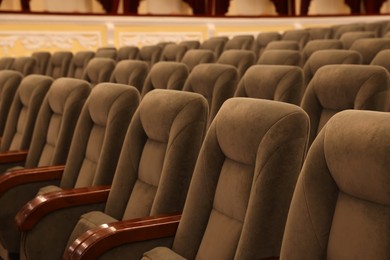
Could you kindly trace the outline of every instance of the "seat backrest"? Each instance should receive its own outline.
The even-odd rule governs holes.
[[[90,60],[94,57],[95,53],[92,51],[82,51],[75,53],[69,68],[68,75],[66,76],[78,79],[82,79],[85,70]]]
[[[213,51],[217,59],[220,56],[223,51],[226,41],[222,39],[209,39],[202,42],[202,43],[199,48],[200,49],[204,49]]]
[[[121,61],[122,60],[134,60],[138,58],[139,52],[139,48],[135,46],[122,46],[124,47],[120,47],[117,52],[117,56],[116,58],[117,62]]]
[[[231,65],[237,68],[239,78],[241,78],[249,67],[256,63],[256,57],[254,52],[253,51],[245,50],[235,50],[231,49],[233,50],[227,50],[223,52],[219,58],[218,57],[217,63]]]
[[[382,38],[375,38],[371,39],[360,39],[355,41],[352,45],[350,49],[350,50],[354,50],[359,52],[362,55],[363,59],[363,64],[370,64],[373,59],[379,51],[386,49],[390,49],[390,39]]]
[[[0,136],[3,136],[4,129],[11,105],[18,87],[23,77],[23,75],[19,72],[9,70],[0,71],[0,128]]]
[[[185,64],[177,62],[166,62],[162,61],[155,64],[150,70],[148,75],[145,80],[145,83],[142,90],[142,98],[150,91],[156,89],[165,89],[182,90],[185,82],[189,74],[188,69]]]
[[[376,65],[381,66],[385,68],[390,72],[390,50],[385,50],[378,52],[378,53],[374,58],[370,64],[372,65]]]
[[[257,62],[257,64],[268,65],[283,65],[298,66],[300,67],[302,63],[302,59],[301,54],[299,51],[295,50],[265,50]]]
[[[264,51],[271,50],[294,50],[299,51],[300,49],[298,42],[294,41],[281,40],[279,41],[273,41],[268,44],[265,48]]]
[[[34,69],[34,74],[36,74],[45,75],[47,68],[48,65],[51,58],[51,53],[49,52],[39,51],[41,52],[34,52],[30,55],[35,58],[36,58],[37,62],[37,63]]]
[[[303,94],[304,85],[302,69],[295,66],[273,65],[254,65],[248,69],[238,84],[237,89],[234,95],[236,97],[246,97],[264,99],[279,101],[299,105]]]
[[[143,46],[140,50],[139,55],[139,59],[143,61],[147,62],[150,67],[160,60],[160,58],[163,48],[160,46],[154,45],[150,45],[152,46]]]
[[[31,57],[17,57],[19,58],[15,58],[12,64],[12,68],[11,69],[19,72],[23,74],[23,76],[26,76],[34,73],[34,69],[37,63],[37,61],[35,58]]]
[[[63,52],[56,52],[52,54],[50,61],[47,68],[46,75],[53,77],[55,79],[62,77],[66,77],[73,57],[73,53],[71,52],[67,52],[61,51]]]
[[[375,32],[369,31],[358,31],[356,32],[347,32],[343,34],[340,38],[340,41],[342,41],[344,50],[345,49],[349,49],[356,40],[360,39],[371,38],[375,38],[376,36]]]
[[[350,110],[341,112],[332,118],[317,138],[310,149],[295,190],[289,213],[283,240],[280,259],[390,259],[389,245],[390,241],[390,192],[390,163],[388,151],[390,144],[390,114],[370,111],[356,111]]]
[[[160,61],[173,61],[180,62],[182,59],[187,50],[187,47],[183,45],[179,45],[174,43],[172,43],[165,46],[160,58]]]
[[[319,68],[320,68],[326,65],[335,64],[362,64],[362,56],[357,51],[347,50],[322,50],[316,52],[308,59],[303,68],[305,82],[305,86],[307,86]]]
[[[327,65],[318,70],[307,87],[302,100],[301,106],[308,114],[310,118],[310,130],[309,146],[314,140],[314,139],[330,118],[337,113],[345,109],[368,110],[385,111],[388,105],[389,100],[390,82],[390,74],[383,68],[378,66],[368,65]]]
[[[8,116],[1,142],[0,151],[15,150],[25,150],[29,148],[34,127],[38,112],[46,94],[50,87],[53,81],[51,77],[40,75],[30,75],[23,78],[15,94]]]
[[[112,73],[114,69],[116,64],[114,60],[110,58],[97,58],[95,57],[90,60],[86,68],[82,77],[82,79],[83,79],[91,83],[92,86],[96,86],[94,85],[104,82],[109,82]]]
[[[331,27],[333,30],[333,38],[336,39],[340,39],[344,33],[350,32],[365,31],[365,28],[363,23],[355,23],[353,24],[344,24],[338,25]]]
[[[131,119],[135,111],[139,104],[140,98],[138,90],[133,87],[126,85],[110,83],[102,83],[94,87],[83,107],[75,130],[64,171],[60,185],[61,189],[66,189],[102,185],[110,185],[113,177],[126,131]]]
[[[257,57],[260,57],[266,47],[270,42],[275,41],[279,41],[281,38],[281,34],[278,32],[260,32],[256,38],[254,45],[255,45],[254,50],[258,52],[256,52]]]
[[[182,41],[178,44],[181,45],[183,45],[187,47],[187,50],[198,49],[200,46],[200,42],[197,40],[184,40],[186,41]]]
[[[171,213],[182,211],[195,164],[206,129],[207,115],[208,108],[206,100],[198,94],[171,90],[157,90],[149,93],[145,96],[136,112],[128,130],[110,194],[105,209],[105,213],[117,219],[127,219]]]
[[[61,165],[65,164],[73,134],[76,123],[82,107],[91,90],[90,84],[82,80],[67,78],[60,78],[53,82],[40,108],[35,125],[31,143],[25,165],[26,168],[32,168],[40,166],[55,165]]]
[[[104,58],[109,58],[115,61],[117,58],[117,49],[114,47],[100,47],[102,48],[98,48],[95,53],[95,57]]]
[[[364,23],[365,31],[370,31],[375,33],[376,37],[382,37],[384,36],[384,32],[386,28],[387,24],[388,26],[388,21],[386,20],[379,20],[381,21],[368,22]]]
[[[0,70],[11,70],[12,68],[13,63],[15,59],[16,58],[10,57],[3,57],[1,58],[0,59]]]
[[[224,50],[238,49],[239,50],[253,50],[254,38],[254,36],[252,35],[237,35],[227,41],[224,47]]]
[[[307,116],[298,106],[274,101],[245,98],[231,98],[224,103],[211,125],[203,143],[197,162],[182,215],[172,247],[174,251],[187,259],[259,259],[278,255],[288,210],[295,183],[304,158],[309,124]]]
[[[304,30],[288,30],[283,33],[282,36],[281,40],[284,41],[295,41],[298,43],[300,51],[301,50],[302,50],[310,39],[310,34],[308,31]]]
[[[227,99],[232,97],[235,91],[238,81],[238,72],[236,68],[230,65],[222,64],[200,64],[193,69],[185,83],[183,90],[193,92],[200,94],[206,98],[209,106],[209,117],[207,126],[209,126],[222,105]]]
[[[137,60],[122,60],[117,63],[113,72],[111,76],[110,82],[114,83],[118,83],[122,84],[129,85],[136,87],[141,94],[142,88],[149,70],[149,66],[146,62]]]
[[[215,53],[210,50],[206,50],[196,49],[195,50],[191,50],[187,51],[181,61],[181,62],[185,64],[190,72],[191,72],[196,65],[203,63],[213,63],[217,60],[216,59]]]
[[[334,39],[328,39],[324,40],[312,40],[307,43],[305,47],[302,51],[302,64],[306,64],[305,63],[310,57],[313,53],[320,50],[335,49],[343,49],[343,45],[342,41]]]
[[[333,35],[333,31],[332,28],[326,27],[314,27],[306,29],[309,32],[310,36],[310,40],[318,40],[327,39],[331,39]]]

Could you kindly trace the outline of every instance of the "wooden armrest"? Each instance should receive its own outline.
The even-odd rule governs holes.
[[[86,232],[74,241],[70,247],[64,253],[63,259],[96,259],[108,250],[125,244],[155,239],[170,237],[174,237],[182,214],[176,214],[174,215],[169,215],[121,221],[102,225],[98,228]]]
[[[23,162],[26,160],[28,152],[28,150],[19,150],[15,151],[9,151],[1,152],[0,155],[0,164],[12,163]]]
[[[36,197],[23,206],[21,210],[17,214],[15,218],[16,223],[20,231],[26,231],[31,230],[39,220],[49,213],[56,210],[69,207],[81,206],[82,205],[104,202],[107,200],[110,189],[110,186],[96,186],[94,187],[79,188],[75,189],[51,192]]]
[[[60,179],[62,176],[63,171],[65,166],[61,165],[59,166],[47,166],[29,169],[23,169],[7,172],[1,175],[0,176],[0,197],[8,190],[16,186],[27,183],[44,181]]]

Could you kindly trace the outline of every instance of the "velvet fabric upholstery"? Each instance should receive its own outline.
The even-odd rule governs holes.
[[[307,86],[319,68],[324,67],[322,66],[333,64],[362,64],[362,56],[358,52],[350,50],[322,50],[314,53],[307,61],[303,68],[305,81],[305,86]]]
[[[25,150],[29,148],[34,127],[38,112],[49,88],[52,83],[52,78],[47,76],[37,75],[30,75],[23,78],[16,92],[10,108],[1,142],[0,151],[15,150]]]
[[[365,31],[364,24],[360,23],[352,24],[343,24],[330,27],[333,29],[333,38],[336,39],[340,39],[344,33],[350,32],[354,32]]]
[[[186,52],[181,62],[185,64],[190,72],[191,72],[196,65],[203,63],[213,63],[217,60],[216,59],[215,53],[210,50],[206,50],[196,49],[194,50],[190,50]]]
[[[375,38],[376,36],[375,32],[369,31],[365,31],[361,32],[349,32],[345,33],[340,37],[340,41],[342,41],[344,49],[349,49],[356,40],[368,38]]]
[[[326,27],[314,27],[306,29],[309,33],[310,35],[310,39],[313,40],[332,39],[333,33],[333,32],[332,28]]]
[[[110,83],[101,83],[93,88],[82,110],[75,130],[64,171],[59,188],[68,189],[91,186],[110,185],[112,181],[129,123],[139,103],[139,92],[133,87],[125,85]],[[20,253],[23,259],[59,259],[65,247],[67,239],[76,223],[79,216],[86,212],[103,209],[104,205],[100,203],[85,206],[59,210],[52,212],[36,224],[33,229],[22,233]],[[41,188],[39,194],[55,190],[59,190],[58,187],[49,186]]]
[[[122,60],[117,63],[113,72],[111,76],[110,82],[124,84],[133,86],[137,88],[140,93],[141,93],[147,75],[149,70],[148,64],[144,61],[132,60]]]
[[[68,75],[66,76],[78,79],[82,79],[85,70],[90,60],[94,57],[95,53],[92,51],[82,51],[75,53],[69,68]]]
[[[236,91],[234,95],[236,97],[245,97],[265,99],[290,103],[299,105],[303,94],[304,86],[302,69],[295,66],[271,65],[255,65],[249,68],[239,83]]]
[[[102,48],[98,48],[95,53],[95,57],[102,58],[107,58],[111,59],[115,61],[117,58],[117,49],[114,47],[100,47]]]
[[[256,63],[256,56],[254,52],[253,51],[245,50],[236,50],[232,49],[230,50],[225,50],[218,59],[216,63],[231,65],[237,68],[239,78],[241,78],[249,67]]]
[[[213,120],[223,103],[234,95],[238,81],[238,73],[236,68],[230,65],[220,64],[201,64],[196,66],[190,74],[182,90],[198,93],[205,97],[209,106],[209,118],[207,124],[208,127]]]
[[[19,72],[9,70],[0,71],[0,136],[3,136],[4,129],[10,108],[17,89],[23,77],[23,75]]]
[[[64,51],[60,52],[56,52],[52,54],[50,61],[47,67],[46,74],[47,75],[52,77],[55,79],[62,77],[66,77],[73,57],[73,53],[71,52]]]
[[[29,168],[52,165],[61,165],[65,164],[74,130],[79,115],[82,107],[90,91],[90,85],[86,82],[81,80],[66,78],[61,78],[54,81],[43,102],[37,118],[31,144],[24,167]],[[0,235],[1,247],[11,253],[18,253],[20,244],[20,236],[13,224],[15,216],[21,207],[31,199],[37,193],[39,184],[34,183],[20,185],[6,191],[0,198],[0,204],[2,209],[0,212]]]
[[[177,62],[164,62],[162,61],[155,64],[150,70],[148,75],[145,80],[145,83],[142,90],[142,98],[149,92],[155,89],[167,89],[180,90],[182,89],[187,78],[189,73],[187,68],[185,64]]]
[[[252,35],[236,35],[227,41],[224,47],[224,50],[238,49],[239,50],[253,50],[254,40],[254,36]]]
[[[360,39],[355,41],[352,45],[350,49],[350,50],[354,50],[359,52],[362,55],[363,59],[363,64],[370,64],[371,62],[378,52],[385,49],[390,49],[390,39],[380,38],[381,39],[375,38],[373,39]]]
[[[389,103],[390,77],[389,73],[383,68],[378,66],[358,65],[328,65],[319,69],[308,86],[302,100],[301,106],[308,114],[310,118],[310,128],[309,147],[317,135],[329,119],[338,112],[348,109],[385,111]]]
[[[206,127],[208,109],[207,101],[199,94],[180,91],[166,90],[156,90],[147,94],[142,101],[130,125],[125,141],[113,183],[104,212],[91,212],[83,215],[76,226],[68,242],[73,242],[78,236],[88,229],[95,228],[104,223],[109,223],[119,220],[125,220],[142,217],[178,212],[182,211],[195,164],[202,142]],[[105,259],[111,259],[115,252],[107,252]],[[128,252],[127,256],[133,259],[140,259]]]
[[[390,163],[388,159],[390,144],[390,114],[381,112],[348,110],[339,113],[332,118],[318,136],[310,149],[295,190],[287,222],[281,250],[281,259],[390,259],[389,247],[390,241],[390,198],[389,194],[390,186],[389,174],[390,170]]]
[[[37,63],[37,62],[36,58],[30,57],[17,57],[19,58],[15,58],[12,64],[12,68],[11,69],[19,72],[23,74],[23,76],[26,76],[34,73],[34,69]]]
[[[265,50],[294,50],[299,51],[300,48],[298,42],[294,41],[291,41],[281,40],[279,41],[274,41],[269,43],[265,48]]]
[[[139,59],[143,61],[147,62],[150,67],[160,60],[160,57],[163,49],[161,46],[151,45],[149,46],[143,46],[140,50],[139,55]]]
[[[308,31],[304,30],[286,30],[282,35],[281,41],[295,41],[298,43],[300,51],[301,50],[302,50],[310,39],[310,35]]]
[[[388,21],[384,20],[380,20],[378,21],[372,22],[368,22],[364,24],[365,30],[366,31],[371,31],[375,33],[376,37],[383,37],[384,35],[385,30],[388,24]]]
[[[180,62],[182,59],[187,50],[187,46],[172,43],[165,46],[160,58],[160,61],[171,61]]]
[[[390,73],[390,50],[382,50],[384,51],[380,51],[374,58],[371,63],[371,65],[376,65],[381,66],[388,70]]]
[[[138,58],[139,52],[139,48],[135,46],[122,46],[124,47],[120,47],[117,52],[117,56],[116,58],[117,62],[121,61],[122,60],[134,60]]]
[[[181,45],[183,45],[187,47],[187,50],[198,49],[200,46],[200,42],[196,40],[184,40],[186,41],[182,41],[178,44]]]
[[[199,48],[200,49],[204,49],[213,51],[217,59],[220,56],[224,49],[224,48],[226,41],[227,40],[221,39],[214,39],[210,38],[210,39],[203,41]]]
[[[33,52],[30,57],[34,57],[37,61],[36,65],[34,69],[34,74],[36,74],[45,75],[47,68],[48,65],[51,58],[51,53],[42,51],[43,52]]]
[[[307,141],[309,122],[307,115],[297,106],[280,102],[247,98],[235,98],[226,100],[210,127],[199,155],[182,215],[171,250],[187,259],[260,259],[279,255],[280,246],[290,201],[303,160]],[[145,256],[154,259],[164,259],[165,253],[160,249],[153,252],[146,252]]]
[[[91,59],[86,67],[83,75],[82,78],[83,79],[91,83],[92,86],[96,86],[94,85],[105,82],[109,82],[110,80],[111,75],[114,69],[116,64],[114,60],[109,58],[97,58],[95,55],[95,58]]]
[[[3,57],[1,58],[0,59],[0,70],[11,70],[12,68],[13,63],[15,59],[16,58],[10,57]]]
[[[313,40],[307,43],[305,47],[302,51],[302,64],[305,64],[306,62],[314,52],[321,50],[334,49],[343,49],[343,45],[342,41],[333,39],[328,39],[326,40]]]
[[[302,63],[302,57],[300,52],[296,50],[268,50],[266,49],[260,57],[258,61],[257,60],[257,64],[268,65],[283,65],[298,66],[300,67]]]
[[[260,57],[266,47],[270,42],[275,41],[279,41],[281,38],[281,34],[277,32],[262,32],[260,33],[259,33],[255,40],[255,44],[254,42],[255,48],[253,49],[258,51],[256,53],[258,58],[259,57]]]

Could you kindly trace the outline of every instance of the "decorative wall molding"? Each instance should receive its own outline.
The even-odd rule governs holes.
[[[141,46],[152,45],[156,44],[160,42],[173,42],[178,43],[182,41],[195,40],[202,41],[202,33],[198,32],[155,32],[145,33],[135,32],[121,32],[117,35],[119,35],[119,46]]]

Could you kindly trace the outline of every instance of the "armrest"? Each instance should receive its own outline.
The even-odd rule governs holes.
[[[97,186],[93,187],[90,187],[68,190],[52,192],[38,196],[33,199],[23,206],[21,210],[17,214],[15,218],[16,223],[20,231],[27,231],[32,229],[40,220],[42,218],[51,212],[59,209],[78,206],[88,204],[104,202],[107,200],[110,189],[110,186]]]
[[[108,250],[124,244],[169,237],[174,237],[182,214],[176,214],[174,215],[169,215],[122,221],[101,225],[99,228],[87,231],[72,243],[70,247],[66,249],[63,259],[96,259]]]
[[[58,166],[48,166],[29,169],[24,169],[12,171],[0,175],[0,197],[8,190],[16,186],[27,183],[45,181],[50,180],[61,179],[64,168],[65,166],[62,165]]]
[[[0,155],[0,164],[12,163],[21,162],[25,161],[27,157],[28,151],[29,150],[18,150],[16,151],[9,151],[1,152]]]

